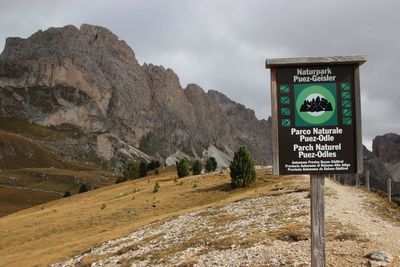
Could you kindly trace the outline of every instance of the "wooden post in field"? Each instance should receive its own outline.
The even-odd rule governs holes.
[[[366,186],[369,193],[370,189],[370,178],[369,180],[370,176],[370,173],[368,169],[366,172]]]
[[[317,267],[321,267],[325,266],[325,228],[324,230],[325,222],[324,194],[324,177],[321,175],[310,175],[311,181],[311,265]]]
[[[387,181],[387,191],[389,202],[392,202],[391,193],[391,178],[388,178]]]

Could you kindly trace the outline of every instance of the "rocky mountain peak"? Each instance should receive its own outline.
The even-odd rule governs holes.
[[[106,48],[123,62],[129,65],[136,67],[138,63],[135,57],[134,51],[127,45],[125,41],[119,40],[118,36],[113,33],[109,30],[103,27],[99,26],[95,26],[87,24],[82,24],[80,28],[81,33],[87,40],[89,45],[96,49],[102,48]]]
[[[383,161],[389,163],[394,163],[400,161],[400,135],[393,133],[389,133],[381,136],[376,136],[373,141],[373,151],[374,155]]]
[[[6,46],[0,57],[0,117],[22,119],[47,127],[76,127],[82,132],[91,136],[95,139],[79,147],[93,148],[86,151],[96,151],[97,157],[108,162],[109,166],[113,166],[123,159],[138,157],[148,159],[152,156],[165,159],[174,155],[185,155],[195,158],[210,154],[217,155],[225,161],[240,144],[248,146],[259,163],[268,163],[271,159],[270,153],[269,124],[256,118],[253,111],[215,91],[205,92],[199,85],[190,84],[183,90],[178,75],[171,69],[151,64],[139,65],[132,49],[116,35],[104,27],[83,24],[79,29],[73,25],[36,32],[28,38],[7,38]]]
[[[178,75],[172,70],[173,69],[167,68],[167,69],[162,66],[159,66],[151,64],[144,63],[142,67],[147,76],[147,80],[149,87],[154,89],[171,88],[181,88],[181,86]]]

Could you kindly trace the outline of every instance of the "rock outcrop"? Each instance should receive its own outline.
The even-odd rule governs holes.
[[[387,165],[372,152],[368,150],[364,145],[363,148],[363,162],[364,174],[359,177],[361,185],[366,185],[366,171],[369,171],[370,183],[371,190],[378,191],[383,193],[387,193],[387,183],[389,178],[392,179],[391,186],[393,198],[394,202],[400,203],[400,182],[394,179],[390,171],[387,167]],[[347,184],[356,185],[356,177],[353,173],[348,175],[341,175],[339,179],[340,182]]]
[[[390,172],[392,176],[395,181],[400,182],[400,135],[393,133],[389,133],[381,136],[376,136],[373,141],[373,152],[375,156],[384,162],[387,168]]]
[[[76,147],[84,147],[83,152],[92,155],[84,157],[94,163],[99,162],[108,168],[119,168],[120,162],[132,158],[152,158],[165,159],[176,154],[184,154],[194,158],[200,158],[210,150],[224,154],[222,158],[231,157],[235,149],[241,145],[247,145],[260,165],[270,163],[271,159],[270,120],[258,120],[253,111],[231,100],[217,91],[205,91],[197,85],[189,84],[185,89],[181,86],[178,76],[170,69],[150,64],[139,65],[132,48],[110,31],[102,27],[84,24],[79,29],[71,25],[37,32],[28,38],[7,38],[4,50],[0,56],[0,118],[16,119],[58,130],[77,129],[84,134],[84,138],[72,138],[68,143],[56,144],[43,141],[42,143],[64,157],[73,159],[75,155],[68,155],[57,149],[60,145],[68,150],[68,146],[73,146],[76,154]]]

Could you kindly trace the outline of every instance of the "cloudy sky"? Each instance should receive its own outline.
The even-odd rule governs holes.
[[[87,23],[104,26],[115,33],[132,47],[140,63],[148,62],[172,68],[179,76],[183,87],[190,82],[196,83],[206,90],[215,89],[222,92],[232,99],[254,109],[258,118],[267,118],[270,114],[269,71],[264,69],[265,58],[365,54],[369,59],[361,68],[362,111],[364,142],[369,147],[374,136],[390,132],[400,133],[398,109],[400,102],[400,72],[396,62],[400,62],[400,1],[340,0],[331,1],[247,0],[212,0],[190,1],[185,0],[109,1],[99,0],[83,1],[38,1],[0,0],[0,46],[4,47],[5,38],[9,36],[27,37],[39,29],[44,29],[72,24],[78,26]]]

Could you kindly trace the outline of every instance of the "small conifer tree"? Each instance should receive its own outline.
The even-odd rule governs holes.
[[[161,165],[159,161],[157,160],[151,160],[149,164],[148,165],[148,171],[152,171],[160,167]]]
[[[192,169],[193,173],[193,175],[197,175],[201,174],[202,168],[202,163],[198,160],[196,160],[193,165]]]
[[[189,175],[189,167],[188,162],[184,159],[182,159],[178,162],[176,162],[177,173],[179,178],[181,178]]]
[[[139,177],[143,177],[147,176],[148,166],[149,165],[145,162],[144,161],[140,162],[138,174],[139,174]]]
[[[159,183],[157,182],[156,182],[153,189],[153,193],[157,193],[159,191],[160,187]]]
[[[139,177],[139,171],[140,165],[138,161],[131,161],[130,163],[126,165],[125,169],[122,174],[124,178],[129,179],[135,179]]]
[[[79,193],[83,193],[88,191],[88,188],[86,184],[82,184],[79,189]]]
[[[256,175],[254,163],[254,159],[249,151],[246,147],[242,146],[234,155],[234,159],[230,165],[231,179],[231,184],[233,188],[244,187],[248,186],[255,181]]]
[[[205,165],[206,172],[212,172],[216,170],[217,168],[217,162],[215,158],[213,157],[209,157],[206,162],[206,167]]]

